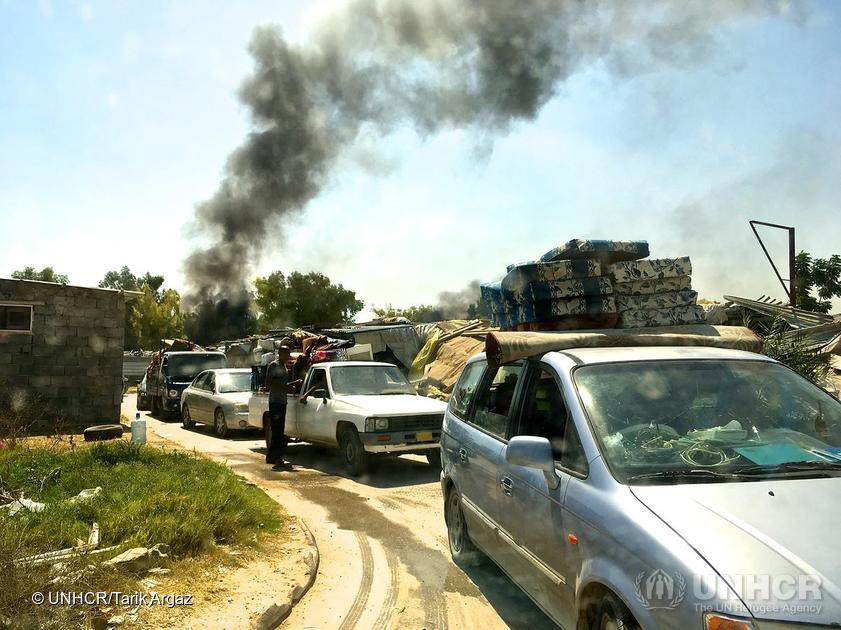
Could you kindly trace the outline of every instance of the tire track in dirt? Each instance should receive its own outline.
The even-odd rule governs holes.
[[[380,614],[372,627],[372,630],[387,630],[396,605],[399,588],[399,564],[395,554],[391,550],[386,550],[386,556],[389,569],[389,583],[387,589],[387,594],[383,603]]]
[[[373,581],[373,557],[370,545],[367,537],[363,532],[355,531],[355,535],[360,548],[360,555],[362,563],[362,576],[357,594],[352,604],[338,630],[351,630],[355,628],[366,606]]]

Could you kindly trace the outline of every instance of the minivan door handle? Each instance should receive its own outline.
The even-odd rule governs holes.
[[[467,452],[465,448],[459,448],[457,452],[460,460],[463,464],[467,462]]]
[[[501,477],[499,484],[504,494],[508,496],[512,496],[513,487],[513,483],[511,479],[507,477]]]

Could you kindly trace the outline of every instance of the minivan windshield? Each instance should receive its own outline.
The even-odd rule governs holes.
[[[574,370],[574,379],[591,426],[613,475],[622,483],[654,483],[704,481],[745,481],[772,475],[837,474],[841,468],[841,403],[783,365],[761,361],[719,360],[670,360],[587,365]]]
[[[218,354],[192,353],[188,354],[172,355],[167,357],[168,369],[168,373],[171,378],[178,380],[190,381],[198,374],[205,370],[223,368],[227,367],[224,355]]]
[[[331,378],[333,392],[338,395],[378,395],[401,394],[416,394],[414,389],[400,370],[396,366],[358,365],[350,366],[332,367]]]

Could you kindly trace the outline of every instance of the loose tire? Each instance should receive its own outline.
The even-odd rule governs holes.
[[[221,408],[217,408],[214,414],[214,430],[217,436],[224,439],[228,437],[229,431],[223,410]]]
[[[426,457],[429,465],[436,469],[440,470],[442,468],[441,453],[440,449],[435,449],[437,450],[427,452]]]
[[[182,410],[182,424],[183,428],[187,429],[191,429],[195,427],[195,423],[192,419],[190,413],[189,407],[185,404]]]
[[[83,431],[84,441],[101,441],[121,438],[123,434],[123,429],[122,425],[116,424],[110,424],[108,425],[98,425],[87,428]]]
[[[599,630],[639,630],[639,625],[625,606],[613,593],[609,593],[604,596],[601,602],[597,616],[597,621],[596,628]]]
[[[340,438],[340,446],[344,461],[350,474],[355,477],[367,473],[369,469],[369,456],[363,446],[356,430],[354,427],[346,427],[342,432]]]
[[[461,499],[459,492],[453,486],[447,496],[445,515],[448,535],[448,541],[453,561],[460,566],[475,566],[482,556],[470,538],[462,510]]]

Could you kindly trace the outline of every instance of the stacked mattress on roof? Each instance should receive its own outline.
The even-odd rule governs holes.
[[[535,261],[510,265],[502,281],[481,284],[481,298],[490,312],[492,323],[502,328],[520,330],[539,330],[568,328],[639,327],[704,323],[703,310],[696,305],[697,293],[691,289],[691,264],[688,257],[669,259],[646,259],[649,254],[649,244],[644,241],[581,240],[575,239],[553,248]]]
[[[616,262],[608,266],[607,273],[613,280],[619,318],[619,326],[624,328],[705,323],[703,309],[696,304],[698,294],[691,289],[691,264],[689,256],[671,259],[656,259]]]
[[[492,324],[504,328],[523,330],[554,328],[607,327],[616,325],[618,314],[612,279],[604,273],[609,265],[616,262],[634,260],[648,255],[648,244],[643,241],[573,240],[551,250],[535,261],[510,265],[504,278],[499,282],[482,284],[480,296],[491,313]]]

